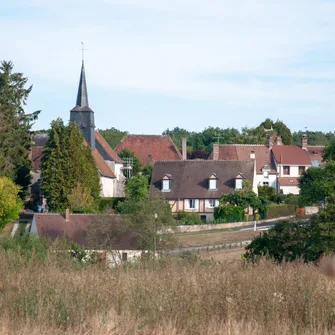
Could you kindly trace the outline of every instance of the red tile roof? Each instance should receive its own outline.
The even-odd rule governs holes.
[[[32,154],[32,165],[33,171],[36,171],[41,169],[41,163],[42,155],[44,148],[42,147],[33,147],[31,148]]]
[[[136,249],[136,235],[133,233],[124,233],[124,223],[120,215],[69,214],[69,221],[66,221],[63,214],[35,214],[33,220],[36,226],[38,236],[47,237],[54,240],[60,237],[65,237],[67,240],[76,242],[76,243],[85,247],[91,247],[95,249],[106,243],[106,221],[110,226],[110,236],[113,236],[113,241],[109,241],[110,245],[113,249],[130,250]],[[99,227],[99,223],[103,225],[103,231],[99,232],[99,230],[94,227]],[[92,246],[92,243],[96,243],[97,247]]]
[[[97,149],[93,149],[92,151],[92,155],[99,171],[102,176],[112,178],[116,178],[115,174],[113,172],[106,162],[100,154]]]
[[[298,178],[294,177],[279,177],[278,180],[278,184],[279,182],[280,186],[297,186],[299,183]]]
[[[311,165],[311,161],[308,152],[300,147],[293,145],[280,145],[278,146],[273,146],[272,151],[276,160],[279,164],[298,165]]]
[[[228,145],[222,144],[223,145],[219,145],[219,160],[239,160],[237,155],[236,146],[237,145],[233,145],[229,144]],[[213,150],[208,159],[211,160],[213,159]]]
[[[176,160],[182,160],[182,156],[180,152],[170,137],[165,135],[126,135],[117,146],[115,150],[118,154],[125,148],[130,151],[134,152],[134,153],[140,160],[142,167],[149,163],[153,163],[154,161],[163,160],[169,161]]]
[[[103,157],[107,160],[111,160],[117,163],[122,163],[122,160],[118,157],[117,153],[113,150],[102,136],[98,131],[95,131],[95,134],[96,146],[98,150],[102,156],[106,156],[108,157]]]
[[[252,151],[255,153],[256,163],[256,174],[262,174],[262,168],[266,165],[269,167],[271,175],[277,173],[274,163],[271,157],[271,152],[268,147],[264,145],[234,144],[219,144],[219,160],[238,160],[242,161],[246,160],[250,160],[250,154]],[[212,152],[209,159],[213,159],[213,152]]]

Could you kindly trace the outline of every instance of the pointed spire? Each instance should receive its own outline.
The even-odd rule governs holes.
[[[88,102],[88,98],[86,82],[85,74],[84,61],[83,59],[82,64],[81,72],[78,90],[77,100],[76,105],[80,107],[82,107],[89,106]]]

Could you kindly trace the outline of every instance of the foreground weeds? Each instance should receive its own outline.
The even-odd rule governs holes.
[[[79,266],[70,259],[52,251],[42,260],[33,254],[28,259],[13,251],[0,251],[0,333],[19,334],[172,334],[333,334],[335,317],[335,284],[332,279],[322,274],[317,267],[300,263],[277,265],[267,262],[252,266],[246,265],[238,262],[217,264],[209,262],[204,263],[173,259],[154,263],[143,263],[111,269],[98,265]]]

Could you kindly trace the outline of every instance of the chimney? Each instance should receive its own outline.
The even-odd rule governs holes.
[[[280,135],[278,134],[276,138],[276,145],[283,145],[282,139]]]
[[[307,150],[308,142],[307,136],[308,135],[304,134],[301,139],[301,147],[303,150]]]
[[[182,137],[182,158],[183,160],[187,160],[187,139],[186,137]]]
[[[69,222],[70,218],[70,213],[69,209],[66,209],[65,212],[65,221],[68,222]]]
[[[271,134],[267,135],[266,144],[269,149],[272,149],[273,143],[273,135],[269,135]]]
[[[251,151],[250,154],[250,159],[253,160],[257,157],[255,157],[255,152],[253,151]]]
[[[219,160],[219,144],[215,143],[213,145],[213,160]]]

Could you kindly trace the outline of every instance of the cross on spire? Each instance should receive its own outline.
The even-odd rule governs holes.
[[[217,140],[217,144],[220,144],[220,139],[223,137],[219,134],[221,133],[215,133],[214,136],[215,134],[214,139]]]
[[[84,61],[84,51],[88,49],[85,49],[84,47],[84,43],[82,42],[81,41],[82,47],[81,49],[78,49],[82,51],[82,61]]]

